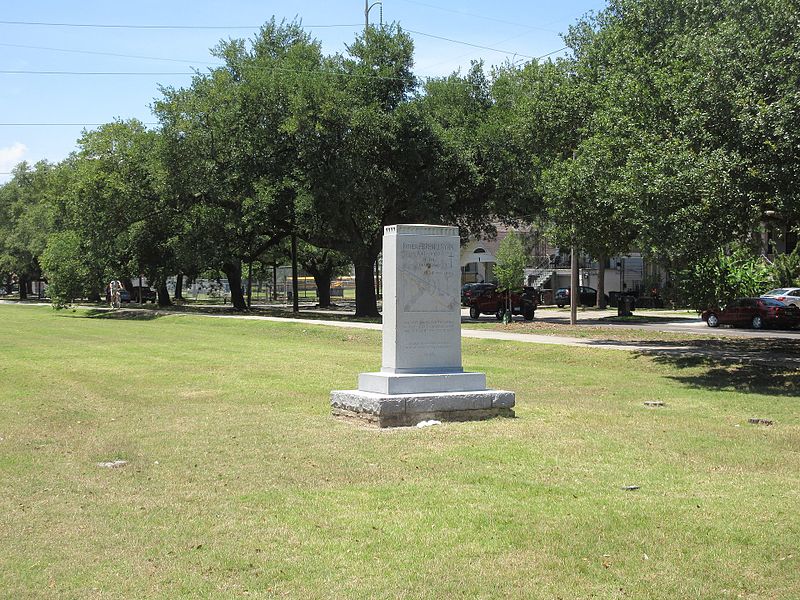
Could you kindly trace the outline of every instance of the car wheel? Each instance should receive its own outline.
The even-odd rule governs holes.
[[[756,329],[762,329],[763,327],[763,320],[759,315],[755,315],[752,319],[751,323],[753,328]]]
[[[708,316],[707,321],[707,325],[710,327],[717,327],[719,324],[719,320],[717,316],[713,314],[712,314]]]
[[[495,316],[498,321],[502,321],[505,313],[504,309],[500,308],[501,309],[498,309]]]
[[[563,309],[565,305],[563,304],[557,304],[557,307],[561,309],[562,307]]]
[[[523,317],[525,321],[531,321],[534,319],[535,313],[535,308],[529,306],[524,308],[523,309]]]
[[[469,315],[471,319],[476,320],[480,317],[480,313],[479,309],[475,306],[471,306],[469,310]]]

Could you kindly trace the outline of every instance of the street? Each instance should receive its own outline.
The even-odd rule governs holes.
[[[581,326],[610,328],[637,329],[676,333],[755,338],[800,339],[800,330],[781,330],[769,329],[755,330],[750,328],[721,326],[716,328],[709,328],[699,315],[682,311],[660,310],[635,310],[633,320],[611,320],[617,317],[616,309],[601,310],[597,309],[579,309],[577,317]],[[570,312],[568,308],[543,307],[536,310],[535,321],[564,325],[569,324]],[[469,310],[462,307],[462,323],[476,322],[469,317]],[[496,321],[495,315],[482,315],[478,321]]]

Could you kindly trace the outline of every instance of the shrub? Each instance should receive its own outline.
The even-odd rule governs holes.
[[[737,297],[746,297],[759,296],[777,283],[773,267],[763,257],[754,255],[748,248],[737,246],[726,252],[721,250],[716,254],[697,261],[694,266],[679,273],[678,282],[682,295],[690,306],[699,311],[709,308],[721,307]]]

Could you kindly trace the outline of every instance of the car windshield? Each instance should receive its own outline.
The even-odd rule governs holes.
[[[787,295],[789,291],[788,289],[782,289],[775,289],[770,291],[763,295],[766,296],[770,296]]]

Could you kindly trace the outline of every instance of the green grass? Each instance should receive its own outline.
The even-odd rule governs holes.
[[[123,319],[28,307],[0,307],[0,598],[264,597],[345,598],[797,598],[800,594],[800,422],[798,373],[627,353],[481,340],[464,340],[464,367],[487,372],[490,386],[517,391],[517,418],[378,432],[333,420],[329,415],[329,390],[354,387],[358,372],[379,368],[380,333],[308,325],[181,316]],[[128,459],[124,469],[103,469],[97,461]],[[772,427],[747,425],[749,416],[773,419]],[[645,409],[643,400],[664,400],[665,408]]]

